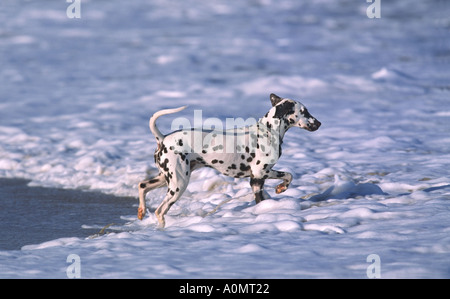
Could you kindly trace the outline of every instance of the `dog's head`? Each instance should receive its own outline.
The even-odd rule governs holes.
[[[315,131],[321,126],[321,122],[319,121],[310,114],[304,105],[299,102],[289,99],[280,97],[272,93],[270,96],[270,98],[272,105],[275,110],[273,117],[278,118],[285,121],[285,123],[288,127],[286,129],[293,127],[299,127],[306,130],[311,131]]]

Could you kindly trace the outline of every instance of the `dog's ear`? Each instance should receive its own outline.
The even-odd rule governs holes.
[[[282,98],[273,93],[270,94],[270,99],[273,107],[275,106],[283,100]]]

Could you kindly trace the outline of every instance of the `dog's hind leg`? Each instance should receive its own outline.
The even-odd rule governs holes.
[[[148,192],[152,190],[163,186],[166,185],[166,182],[164,174],[160,173],[159,174],[159,175],[154,178],[145,180],[139,183],[139,202],[138,215],[138,219],[142,220],[145,215],[146,211],[146,208],[145,197]]]
[[[164,217],[172,205],[179,199],[186,189],[188,185],[191,172],[188,163],[181,163],[182,166],[178,165],[176,169],[168,183],[168,190],[164,199],[155,212],[161,228],[164,228],[165,224],[165,221]]]

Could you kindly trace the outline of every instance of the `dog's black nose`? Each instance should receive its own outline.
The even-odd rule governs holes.
[[[309,131],[316,131],[321,126],[321,122],[317,120],[315,120],[314,123],[309,125],[308,127]]]
[[[321,126],[321,122],[317,120],[316,119],[314,125],[315,125],[317,129]]]

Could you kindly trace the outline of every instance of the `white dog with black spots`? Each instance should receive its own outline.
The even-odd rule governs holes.
[[[186,189],[193,170],[203,167],[211,167],[225,175],[237,178],[250,177],[250,184],[257,204],[264,199],[263,187],[266,179],[279,179],[284,181],[276,187],[276,194],[286,191],[293,177],[290,173],[271,169],[281,156],[281,148],[282,140],[287,130],[292,127],[298,127],[311,131],[315,131],[320,127],[321,123],[309,113],[305,106],[299,102],[271,94],[270,99],[273,107],[255,124],[246,127],[221,131],[197,129],[183,129],[164,136],[156,126],[156,121],[160,116],[179,112],[187,107],[157,111],[150,119],[149,123],[150,129],[157,141],[157,148],[154,156],[159,173],[156,177],[142,181],[139,185],[139,199],[138,218],[142,220],[146,212],[145,196],[149,191],[159,187],[167,186],[168,188],[165,198],[155,211],[160,227],[165,227],[165,215],[173,204],[178,200]]]

